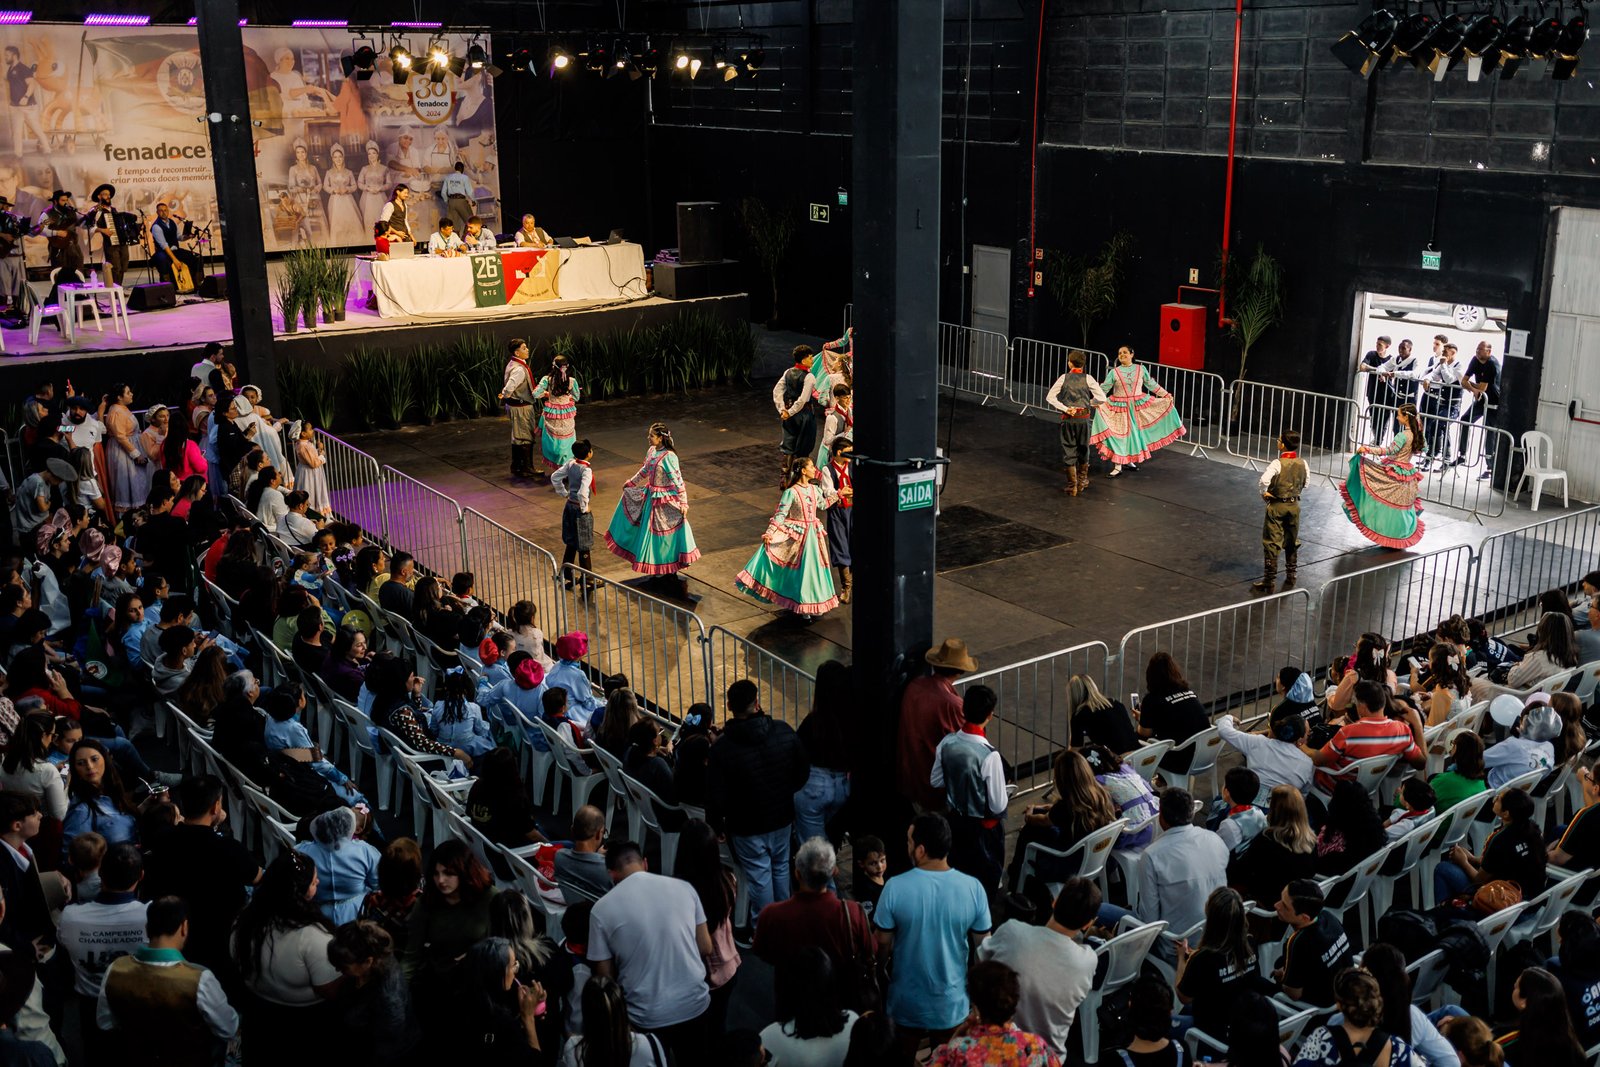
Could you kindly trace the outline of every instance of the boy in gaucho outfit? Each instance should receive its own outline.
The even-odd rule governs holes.
[[[1288,589],[1296,584],[1300,499],[1308,479],[1308,466],[1297,454],[1300,441],[1299,431],[1283,430],[1279,440],[1280,456],[1269,465],[1260,477],[1259,484],[1266,506],[1262,537],[1264,560],[1263,578],[1250,586],[1253,593],[1270,594],[1274,591],[1279,553],[1285,554],[1285,576],[1283,588]]]
[[[1080,351],[1074,350],[1068,353],[1068,370],[1052,386],[1047,395],[1047,404],[1062,413],[1059,432],[1062,451],[1062,460],[1068,479],[1062,491],[1074,496],[1087,491],[1089,475],[1091,423],[1095,407],[1107,403],[1107,398],[1100,384],[1085,373],[1085,355]]]

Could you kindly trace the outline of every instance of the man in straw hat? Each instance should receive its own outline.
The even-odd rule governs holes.
[[[911,800],[919,810],[941,811],[945,805],[944,792],[930,784],[930,774],[938,745],[948,734],[960,731],[964,722],[962,697],[955,690],[954,683],[961,675],[977,671],[977,666],[962,640],[948,637],[938,649],[930,650],[924,657],[933,673],[915,679],[908,684],[902,697],[898,730],[897,782],[900,793]]]

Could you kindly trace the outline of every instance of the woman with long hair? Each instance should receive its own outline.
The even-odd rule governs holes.
[[[307,1048],[324,1044],[335,1018],[329,1002],[338,994],[344,978],[327,957],[334,928],[313,901],[318,889],[318,871],[312,859],[294,850],[283,851],[268,867],[234,925],[231,943],[232,955],[246,987],[256,996],[251,1011],[246,1012],[243,1038],[252,1059],[285,1063],[304,1058]]]
[[[1139,748],[1139,743],[1132,718],[1123,703],[1103,694],[1094,680],[1088,674],[1077,674],[1070,677],[1068,692],[1071,744],[1074,749],[1092,743],[1103,744],[1115,753],[1127,753]]]
[[[1350,459],[1348,473],[1340,492],[1346,515],[1364,537],[1382,547],[1405,549],[1419,543],[1424,533],[1418,487],[1423,475],[1412,462],[1423,437],[1421,417],[1414,404],[1401,405],[1396,414],[1397,432],[1388,446],[1359,445]]]
[[[357,920],[338,927],[328,948],[328,960],[346,977],[345,987],[336,1004],[339,1045],[328,1061],[351,1067],[385,1067],[414,1065],[420,1030],[404,976],[395,954],[393,937],[377,923]]]
[[[1587,1049],[1600,1042],[1600,925],[1583,910],[1574,909],[1566,912],[1559,919],[1556,929],[1559,949],[1553,970],[1565,991],[1570,1015],[1581,1044]]]
[[[1444,1067],[1455,1063],[1455,1053],[1424,1011],[1411,1002],[1412,983],[1404,955],[1396,947],[1383,943],[1374,943],[1362,954],[1361,967],[1376,979],[1383,1003],[1380,1025],[1383,1030],[1404,1040],[1428,1067]],[[1344,1023],[1343,1015],[1335,1014],[1330,1020],[1330,1026]]]
[[[581,397],[580,383],[572,373],[567,355],[556,354],[549,370],[539,381],[531,394],[535,401],[543,401],[541,417],[541,452],[550,473],[572,460],[572,445],[575,440],[575,426],[576,406]]]
[[[1315,871],[1321,877],[1344,874],[1382,848],[1388,842],[1384,826],[1365,787],[1351,780],[1340,780],[1335,785],[1327,810],[1326,817],[1317,835]]]
[[[812,708],[801,721],[796,732],[808,755],[811,767],[806,785],[795,793],[795,833],[800,842],[827,835],[827,825],[843,809],[850,795],[851,772],[856,767],[854,727],[857,707],[851,667],[837,660],[827,660],[817,668]]]
[[[200,445],[191,434],[188,421],[183,419],[173,419],[162,443],[163,465],[179,478],[180,482],[196,476],[206,480],[209,470],[209,464]]]
[[[811,459],[802,457],[791,466],[778,506],[769,521],[760,546],[735,578],[735,586],[746,594],[805,618],[817,618],[839,605],[822,514],[829,505],[816,483],[817,469]]]
[[[488,935],[490,903],[496,892],[492,876],[463,840],[451,839],[438,845],[429,859],[423,893],[410,912],[405,949],[402,959],[408,977],[433,992],[444,988],[461,955],[475,942]]]
[[[467,795],[465,812],[474,827],[494,844],[520,848],[547,840],[537,828],[534,809],[520,776],[518,754],[511,749],[500,747],[488,752],[476,765],[477,777]]]
[[[1066,851],[1083,838],[1118,819],[1116,806],[1108,790],[1096,780],[1095,773],[1082,752],[1068,748],[1059,754],[1053,765],[1054,791],[1059,799],[1052,805],[1034,804],[1026,814],[1013,852],[1008,881],[1015,886],[1029,845],[1036,842],[1055,851]],[[1037,897],[1047,883],[1062,881],[1058,862],[1052,857],[1042,857],[1036,868],[1038,885],[1016,887]]]
[[[1376,1067],[1409,1067],[1412,1061],[1412,1049],[1404,1038],[1384,1029],[1385,1000],[1376,977],[1362,969],[1347,966],[1334,977],[1333,990],[1342,1021],[1317,1028],[1302,1042],[1294,1067],[1337,1067],[1348,1062],[1361,1062]],[[1369,1044],[1380,1044],[1376,1050],[1369,1048]]]
[[[0,762],[0,790],[29,797],[35,800],[44,816],[59,823],[67,813],[68,801],[65,787],[58,769],[48,758],[55,733],[55,719],[45,711],[35,711],[24,715],[12,730]]]
[[[667,1064],[667,1051],[655,1035],[634,1030],[628,1018],[627,1002],[621,987],[610,977],[596,975],[590,978],[580,993],[582,1030],[568,1039],[562,1052],[560,1067],[650,1067]]]
[[[516,949],[505,937],[485,937],[467,947],[458,969],[461,984],[451,992],[458,1009],[423,1021],[433,1023],[432,1046],[435,1054],[465,1055],[465,1062],[499,1067],[518,1067],[537,1060],[543,1048],[538,1026],[539,1010],[546,1000],[546,990],[530,976],[524,981]]]
[[[1428,782],[1435,792],[1434,810],[1436,815],[1443,813],[1463,800],[1482,792],[1487,788],[1487,771],[1484,761],[1485,748],[1481,736],[1472,730],[1462,729],[1454,732],[1450,739],[1450,757],[1445,770],[1433,776]]]
[[[413,590],[412,619],[418,631],[439,647],[434,657],[442,668],[447,668],[460,660],[456,650],[458,642],[457,637],[463,616],[453,599],[446,599],[442,583],[433,575],[424,575],[418,579]]]
[[[92,830],[105,838],[108,845],[136,840],[139,809],[125,791],[120,774],[105,745],[94,738],[84,738],[74,746],[69,756],[68,810],[63,823],[62,840],[63,854],[76,834]]]
[[[1336,686],[1327,693],[1327,704],[1330,711],[1344,713],[1353,721],[1354,717],[1353,702],[1354,687],[1361,681],[1370,681],[1383,686],[1390,695],[1398,691],[1398,677],[1389,665],[1389,642],[1382,634],[1368,632],[1359,635],[1354,651],[1345,663]]]
[[[1551,676],[1578,666],[1581,661],[1571,615],[1567,613],[1545,613],[1537,624],[1534,641],[1520,661],[1507,671],[1504,685],[1491,684],[1486,678],[1477,678],[1473,684],[1474,700],[1489,700],[1502,693],[1512,692],[1524,697],[1537,685]]]
[[[1566,996],[1558,979],[1546,969],[1535,967],[1524,970],[1517,978],[1512,994],[1512,1003],[1518,1013],[1515,1028],[1497,1038],[1510,1067],[1579,1067],[1586,1062],[1585,1050],[1579,1041],[1567,1005]]]
[[[592,741],[619,759],[625,758],[629,745],[628,732],[640,718],[642,713],[635,693],[627,687],[613,690],[606,698],[604,708],[598,725],[591,718],[590,733]]]
[[[357,702],[365,678],[366,667],[371,658],[366,635],[354,626],[343,626],[335,635],[331,649],[318,674],[336,696],[352,704]]]
[[[1156,381],[1147,367],[1135,364],[1133,347],[1124,344],[1117,350],[1117,361],[1101,384],[1109,402],[1096,407],[1091,426],[1090,443],[1111,466],[1108,477],[1119,476],[1124,466],[1134,471],[1157,450],[1183,437],[1187,432],[1171,394]]]
[[[546,647],[545,636],[537,624],[537,608],[531,600],[522,600],[513,604],[506,617],[505,627],[513,635],[517,649],[528,652],[546,673],[555,665]]]
[[[1266,997],[1255,991],[1243,991],[1235,994],[1228,1011],[1226,1067],[1289,1067],[1293,1057],[1279,1043],[1280,1017]]]
[[[685,823],[680,833],[679,844],[672,875],[692,886],[701,902],[715,951],[705,959],[711,1000],[707,1018],[712,1033],[721,1032],[741,959],[733,937],[733,911],[737,896],[737,882],[733,871],[723,864],[718,836],[704,820],[692,819]]]
[[[1139,737],[1166,739],[1180,743],[1211,726],[1209,716],[1175,659],[1167,651],[1156,651],[1148,661],[1145,673],[1146,693],[1133,712]],[[1169,765],[1169,760],[1163,760],[1162,767],[1172,772],[1184,773],[1188,766]]]
[[[282,476],[277,468],[270,465],[262,468],[246,491],[246,504],[268,531],[276,531],[282,518],[289,512],[282,484]]]
[[[143,505],[150,485],[150,458],[142,451],[138,421],[132,413],[133,389],[122,383],[115,383],[107,394],[108,402],[101,413],[106,432],[104,447],[111,503],[119,512]]]
[[[1225,1033],[1229,1003],[1239,992],[1252,988],[1256,981],[1255,961],[1256,955],[1247,930],[1247,916],[1243,899],[1237,891],[1224,886],[1214,890],[1206,900],[1203,926],[1198,945],[1192,949],[1186,939],[1178,942],[1175,990],[1181,1002],[1189,1006],[1189,1023],[1179,1025],[1180,1033],[1193,1026],[1215,1036]]]
[[[761,1042],[779,1065],[787,1063],[835,1065],[842,1063],[849,1047],[850,1031],[857,1018],[856,1013],[843,1007],[840,996],[841,985],[830,957],[823,948],[810,944],[778,962],[775,979],[775,1001],[778,1006],[777,1019],[760,1032]]]
[[[700,554],[687,519],[688,501],[684,479],[669,426],[657,421],[647,430],[647,452],[640,470],[623,484],[620,498],[604,538],[607,547],[639,573],[655,577],[668,577],[681,584],[680,571],[698,560]]]
[[[1417,670],[1413,669],[1410,682],[1411,694],[1424,716],[1425,725],[1431,727],[1445,722],[1470,701],[1471,681],[1467,674],[1466,659],[1456,646],[1441,642],[1433,644],[1428,653],[1428,673],[1425,685]]]
[[[1271,790],[1268,808],[1267,826],[1252,842],[1248,849],[1231,857],[1228,866],[1228,884],[1236,889],[1247,899],[1262,901],[1276,900],[1290,881],[1314,876],[1317,837],[1310,827],[1303,793],[1291,786],[1279,785]]]

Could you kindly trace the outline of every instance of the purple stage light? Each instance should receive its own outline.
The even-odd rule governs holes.
[[[0,12],[0,25],[19,25],[28,24],[33,16],[33,12],[27,11],[6,10]]]
[[[390,27],[394,28],[417,29],[441,29],[443,24],[439,22],[392,22]]]
[[[144,26],[148,25],[150,21],[150,15],[122,14],[89,14],[83,19],[83,24],[87,26],[121,26],[125,27]]]
[[[347,20],[304,19],[292,21],[292,26],[302,28],[341,28],[349,26]]]
[[[191,16],[188,20],[187,25],[192,26],[197,26],[197,17]],[[238,26],[242,27],[246,26],[248,22],[248,18],[240,18],[238,21]]]

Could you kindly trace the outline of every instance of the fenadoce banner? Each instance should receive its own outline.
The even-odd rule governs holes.
[[[491,78],[447,76],[437,84],[423,74],[396,85],[388,56],[380,53],[371,79],[345,78],[339,59],[351,49],[351,33],[341,29],[246,27],[242,29],[266,248],[277,252],[305,244],[327,247],[371,247],[373,223],[396,183],[412,189],[408,207],[414,233],[431,233],[443,208],[439,185],[461,162],[487,230],[506,230],[498,214],[499,179]],[[94,27],[37,23],[0,29],[4,68],[4,122],[0,124],[0,190],[20,221],[35,222],[57,188],[71,193],[85,212],[98,186],[114,186],[113,208],[134,217],[141,234],[163,202],[182,220],[189,246],[202,254],[217,255],[221,238],[197,37],[192,27]],[[453,54],[463,55],[470,41],[461,35],[445,35]]]

